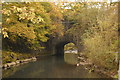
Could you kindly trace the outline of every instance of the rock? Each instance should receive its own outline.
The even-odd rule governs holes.
[[[8,66],[9,65],[5,64],[4,63],[3,68],[7,68]]]
[[[82,57],[77,57],[79,58],[77,59],[84,60],[84,58]]]
[[[85,69],[88,69],[86,66]]]
[[[23,60],[18,61],[21,63],[23,63]]]
[[[8,67],[12,66],[11,65],[11,63],[7,63]]]
[[[37,60],[37,58],[36,57],[32,57],[32,60]]]
[[[17,60],[17,61],[5,64],[2,66],[5,70],[5,68],[10,68],[12,66],[17,66],[21,64],[27,63],[31,61],[36,61],[38,59],[35,57],[33,57],[28,59],[22,60]]]
[[[4,70],[7,70],[7,68],[4,68]]]
[[[76,65],[79,66],[79,64]]]
[[[30,59],[27,59],[23,60],[23,62],[27,62],[32,60]]]
[[[17,64],[14,62],[10,62],[12,63],[8,63],[6,64],[10,67],[11,66],[13,66]]]
[[[94,72],[96,70],[92,69],[91,72]]]
[[[17,60],[16,63],[19,64],[21,62]]]
[[[22,61],[25,62],[28,60],[26,59],[24,60]]]
[[[31,58],[32,59],[27,59],[27,61],[31,61],[33,59]]]
[[[94,68],[97,68],[96,64],[95,66],[94,64]]]

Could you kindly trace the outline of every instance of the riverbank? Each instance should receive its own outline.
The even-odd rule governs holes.
[[[14,62],[3,64],[2,68],[5,69],[15,66],[26,63],[33,61],[36,61],[38,59],[35,57],[31,57],[33,58],[30,58],[22,60],[18,60]]]
[[[109,78],[118,78],[118,72],[115,70],[110,70],[105,68],[99,67],[101,66],[95,65],[95,64],[90,62],[85,56],[81,55],[79,58],[78,56],[79,62],[77,65],[77,66],[81,65],[85,67],[84,68],[87,70],[89,70],[89,72],[97,72],[99,74],[104,74],[105,75]]]
[[[21,64],[28,63],[34,61],[36,61],[38,57],[43,56],[50,56],[54,54],[40,53],[42,54],[38,53],[40,54],[36,53],[18,53],[10,51],[2,51],[2,66],[1,66],[3,69],[7,69],[11,67],[20,65]]]
[[[5,69],[15,66],[26,63],[33,61],[36,61],[37,60],[36,56],[38,55],[34,54],[22,53],[18,53],[10,51],[2,51],[2,68]]]
[[[21,64],[28,63],[32,61],[36,61],[37,59],[37,57],[42,56],[50,56],[51,54],[38,55],[36,54],[29,54],[23,53],[25,54],[20,53],[8,52],[3,52],[3,64],[2,68],[5,69],[7,69],[11,67],[17,66]],[[94,64],[89,61],[85,56],[81,55],[78,57],[77,57],[79,61],[80,62],[76,65],[80,65],[84,66],[84,68],[90,72],[97,72],[99,74],[103,74],[111,78],[117,78],[118,77],[117,72],[118,71],[113,71],[103,68],[101,68],[101,67]],[[74,60],[73,62],[75,62]]]

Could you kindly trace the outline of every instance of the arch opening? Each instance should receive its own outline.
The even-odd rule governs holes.
[[[56,55],[64,55],[66,53],[73,53],[77,54],[78,52],[77,48],[75,44],[71,42],[62,42],[58,44],[55,46],[55,51]]]
[[[66,63],[76,65],[78,62],[79,64],[78,55],[78,49],[76,45],[75,44],[70,42],[71,43],[69,43],[65,45],[64,46],[64,60]]]
[[[70,53],[77,54],[78,52],[76,45],[73,43],[71,42],[64,45],[64,55],[66,53]]]

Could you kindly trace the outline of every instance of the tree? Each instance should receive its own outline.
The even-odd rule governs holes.
[[[62,29],[59,30],[58,32],[55,32],[56,29],[57,31],[60,26],[60,29],[62,25],[61,23],[55,25],[55,21],[53,17],[57,18],[59,21],[63,18],[62,17],[59,11],[56,6],[53,5],[55,4],[44,2],[20,2],[22,3],[16,2],[12,3],[8,2],[4,3],[3,4],[3,12],[2,10],[3,16],[3,33],[5,40],[9,41],[11,43],[15,44],[19,44],[19,48],[21,46],[25,46],[29,48],[36,49],[42,47],[40,44],[40,42],[47,42],[49,40],[50,36],[54,36],[54,34],[62,32]],[[58,14],[54,16],[52,13],[56,14],[56,13]],[[12,47],[15,48],[15,46]],[[11,46],[13,45],[8,45]]]
[[[64,13],[65,13],[64,16],[65,20],[67,20],[70,24],[70,26],[65,26],[71,28],[67,28],[67,32],[66,33],[73,35],[74,39],[78,41],[77,44],[80,44],[84,46],[84,48],[83,52],[88,58],[92,62],[100,66],[105,67],[111,69],[116,69],[117,65],[117,58],[118,46],[118,35],[117,37],[118,32],[117,31],[118,27],[117,14],[118,16],[117,7],[117,3],[90,3],[82,2],[84,3],[78,2],[79,3],[70,3],[70,5],[72,4],[71,9],[66,9]],[[70,23],[73,22],[72,24]]]

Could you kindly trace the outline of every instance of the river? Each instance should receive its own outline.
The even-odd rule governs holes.
[[[87,70],[85,70],[83,66],[78,66],[78,67],[76,66],[77,60],[77,55],[73,54],[70,54],[68,53],[63,56],[65,57],[55,56],[49,56],[39,57],[37,61],[28,63],[26,64],[24,64],[14,67],[11,68],[6,70],[3,70],[3,78],[101,78],[105,77],[104,75],[100,75],[100,74],[94,72],[90,72]]]

